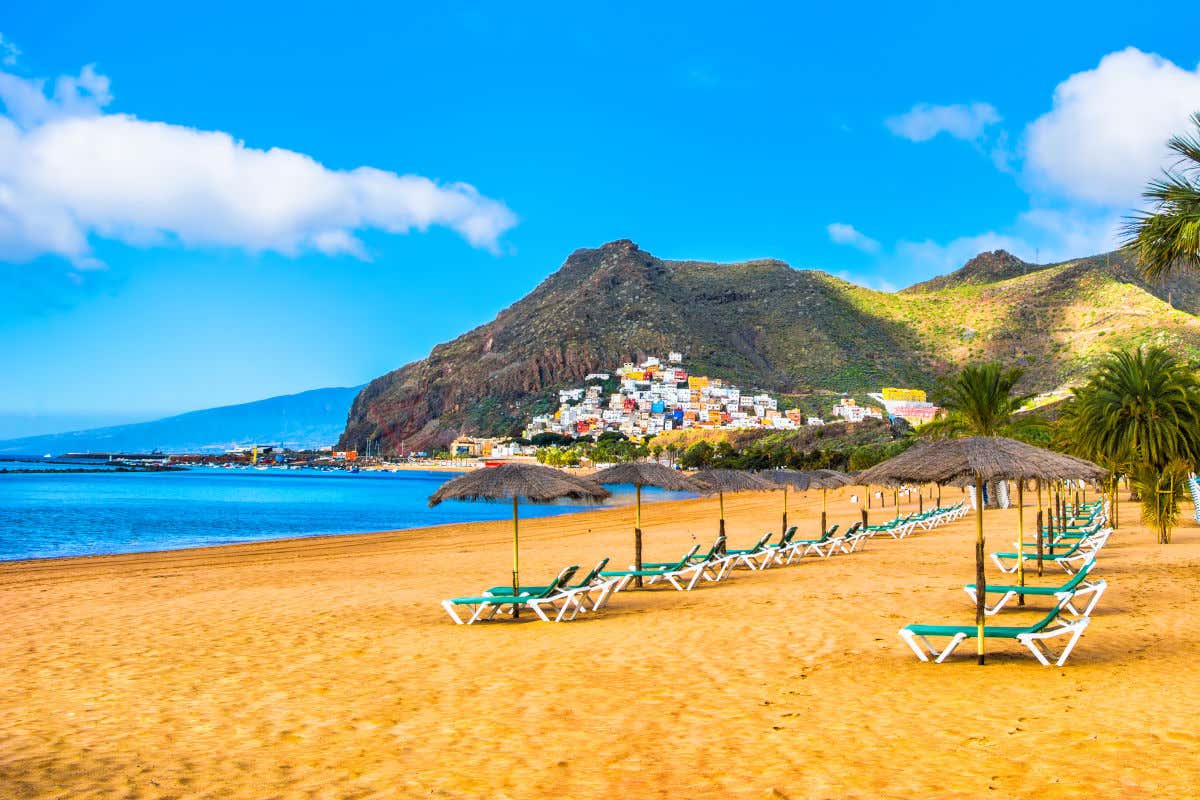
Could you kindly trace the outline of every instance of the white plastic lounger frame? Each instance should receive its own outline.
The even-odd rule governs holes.
[[[1048,627],[1039,632],[1017,634],[1016,641],[1028,648],[1042,666],[1063,666],[1089,623],[1090,617],[1083,617],[1052,628]],[[901,629],[899,634],[922,662],[941,663],[953,653],[957,646],[969,637],[963,633],[958,633],[951,637],[945,648],[940,651],[930,643],[927,637],[918,635],[906,629]],[[1070,636],[1061,654],[1056,657],[1047,645],[1046,641],[1063,636]]]
[[[517,597],[523,601],[519,607],[531,609],[542,622],[558,622],[575,619],[580,609],[574,597],[584,589],[569,589],[544,598],[531,599],[526,596]],[[489,598],[480,598],[482,602],[474,605],[474,610],[470,617],[464,621],[457,612],[457,607],[451,599],[442,601],[443,607],[456,623],[469,625],[479,621],[493,619],[502,608],[514,605],[512,596],[497,595]],[[546,613],[547,609],[555,614],[553,619]]]
[[[1107,587],[1106,581],[1101,579],[1094,582],[1084,582],[1071,591],[1056,592],[1052,596],[1061,602],[1063,607],[1075,616],[1084,617],[1089,616],[1099,601]],[[985,605],[985,615],[993,616],[1003,609],[1009,601],[1021,594],[1020,590],[1010,589],[1001,595],[1000,599],[990,606]],[[1079,611],[1074,602],[1085,597],[1091,597],[1083,611]],[[976,598],[975,588],[971,586],[966,586],[963,591],[975,602]]]

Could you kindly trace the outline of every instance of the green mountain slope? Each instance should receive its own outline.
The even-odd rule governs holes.
[[[433,349],[429,356],[370,382],[354,400],[340,445],[359,448],[374,440],[391,452],[433,448],[460,433],[504,434],[518,428],[533,413],[552,407],[552,391],[645,355],[681,350],[691,370],[786,394],[875,390],[882,385],[928,385],[940,374],[972,359],[999,358],[1028,367],[1030,389],[1047,390],[1078,378],[1098,355],[1115,346],[1154,339],[1191,355],[1200,351],[1200,288],[1187,279],[1165,288],[1143,285],[1124,261],[1102,257],[1045,266],[1028,265],[1001,251],[978,257],[955,273],[893,294],[861,288],[818,271],[796,270],[774,259],[728,264],[660,260],[624,240],[573,253],[559,270],[491,322]]]

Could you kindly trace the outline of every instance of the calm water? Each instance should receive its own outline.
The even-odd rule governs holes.
[[[222,470],[202,468],[179,473],[0,474],[0,560],[154,551],[301,536],[410,528],[456,522],[506,519],[512,516],[510,504],[448,501],[431,510],[426,498],[454,475],[442,472],[358,473],[330,473],[302,470]],[[537,517],[576,512],[593,506],[566,504],[545,506],[521,505],[522,517]],[[632,502],[632,487],[609,487],[615,496],[607,504]],[[645,490],[646,500],[672,499],[689,495]]]

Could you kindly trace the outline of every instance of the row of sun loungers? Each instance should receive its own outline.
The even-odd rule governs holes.
[[[1009,606],[1013,598],[1054,598],[1053,607],[1039,620],[1027,626],[984,626],[986,638],[1014,640],[1026,647],[1042,665],[1062,666],[1067,660],[1090,621],[1090,616],[1107,587],[1106,581],[1094,579],[1097,555],[1107,542],[1112,532],[1107,524],[1107,510],[1101,503],[1080,511],[1066,531],[1045,532],[1050,538],[1043,543],[1043,549],[1057,549],[1054,556],[1044,552],[1043,560],[1055,563],[1072,577],[1057,586],[986,585],[985,594],[999,598],[984,607],[986,616],[993,617]],[[900,630],[899,634],[921,661],[941,663],[963,642],[978,636],[977,625],[910,625]],[[992,553],[993,560],[1002,571],[1010,574],[1016,571],[1019,560],[1037,560],[1037,553],[1028,550],[1032,545],[1026,542],[1024,551]],[[1057,655],[1051,650],[1048,641],[1065,638],[1065,644]],[[967,584],[963,590],[975,603],[978,597],[976,584]],[[929,640],[950,639],[940,650]]]
[[[791,564],[810,555],[822,558],[857,552],[870,537],[884,532],[895,538],[903,538],[918,529],[925,530],[958,519],[966,510],[961,504],[899,518],[886,525],[868,527],[856,522],[843,532],[835,525],[816,538],[796,538],[797,528],[793,526],[774,542],[772,533],[765,535],[750,548],[727,549],[721,537],[706,552],[694,545],[676,562],[643,562],[641,569],[607,570],[608,559],[603,560],[579,581],[574,580],[579,569],[577,565],[566,568],[550,583],[544,586],[522,586],[515,596],[511,586],[494,586],[476,596],[446,599],[441,605],[458,625],[494,619],[501,613],[529,610],[540,620],[557,622],[573,620],[581,613],[593,613],[602,610],[614,594],[626,589],[640,577],[643,586],[668,585],[679,591],[690,591],[705,583],[727,580],[738,567],[756,571]]]

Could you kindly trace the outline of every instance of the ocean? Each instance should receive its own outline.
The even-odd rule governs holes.
[[[426,499],[454,473],[422,471],[351,473],[308,470],[198,468],[179,472],[69,473],[53,470],[30,474],[0,473],[0,561],[154,551],[295,537],[402,529],[450,523],[508,519],[512,511],[509,503],[476,503],[448,501],[430,510]],[[521,505],[521,517],[539,517],[576,512],[596,507],[566,502],[552,505]],[[634,488],[617,486],[606,506],[632,502]],[[690,495],[645,489],[644,501],[682,498]],[[20,469],[30,465],[0,462],[0,468]]]

